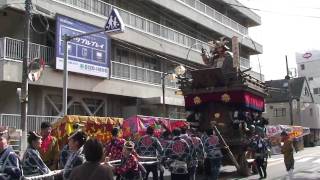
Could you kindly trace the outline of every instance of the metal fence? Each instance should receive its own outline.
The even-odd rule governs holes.
[[[0,38],[0,49],[1,47],[0,53],[0,57],[4,59],[22,61],[23,59],[23,50],[24,46],[22,40],[15,39],[7,37],[2,37],[4,38]],[[30,59],[39,58],[45,60],[46,65],[51,63],[54,58],[54,48],[38,44],[32,43],[29,44],[30,48]]]
[[[72,6],[86,10],[101,16],[107,17],[111,11],[113,7],[118,10],[123,20],[126,25],[132,28],[161,38],[174,43],[188,48],[192,46],[192,49],[200,51],[202,47],[208,49],[207,43],[177,31],[173,29],[147,19],[142,17],[120,8],[107,3],[100,0],[56,0],[56,1],[65,3]]]
[[[248,35],[248,28],[247,28],[243,26],[226,16],[207,5],[198,0],[175,0],[182,3],[183,3],[200,12],[203,13],[208,16],[212,19],[221,23],[228,27],[233,29],[238,32],[245,35]]]
[[[51,123],[62,117],[54,116],[48,116],[32,115],[28,115],[27,118],[27,131],[35,131],[39,132],[40,130],[40,126],[41,122],[49,122]],[[0,114],[0,125],[3,126],[13,127],[14,128],[21,129],[20,122],[21,124],[21,116],[18,114]]]

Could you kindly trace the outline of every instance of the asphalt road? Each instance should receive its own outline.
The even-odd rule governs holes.
[[[320,180],[320,145],[319,147],[305,148],[305,149],[294,154],[295,162],[295,166],[293,180]],[[287,174],[283,160],[283,155],[274,155],[268,159],[267,180],[283,180],[287,179]],[[237,174],[235,167],[231,166],[225,166],[221,168],[221,174],[219,179],[224,180],[255,180],[259,179],[259,175],[254,175],[247,177],[242,177]],[[170,180],[170,173],[167,171],[165,172],[166,180]],[[203,180],[205,177],[197,176],[197,180]],[[150,179],[152,179],[150,174]]]
[[[307,148],[294,154],[295,162],[295,166],[293,180],[320,180],[320,147],[313,147],[311,148]],[[268,160],[267,177],[268,180],[282,180],[287,179],[287,174],[284,163],[283,159],[283,155],[275,155]],[[253,175],[249,177],[242,177],[238,176],[235,172],[235,168],[233,167],[227,166],[222,168],[222,173],[219,179],[238,180],[254,180],[259,179],[259,175]]]

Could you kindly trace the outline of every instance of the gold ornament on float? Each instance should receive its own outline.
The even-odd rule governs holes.
[[[217,118],[215,119],[220,118],[221,114],[220,116],[220,113],[215,113],[214,116],[214,118]]]
[[[221,96],[221,100],[226,103],[230,102],[231,98],[229,94],[226,93]]]
[[[196,105],[201,104],[201,100],[200,97],[196,96],[197,97],[194,97],[193,101],[194,99],[194,104],[198,104]]]

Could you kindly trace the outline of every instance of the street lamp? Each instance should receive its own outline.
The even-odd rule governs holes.
[[[168,76],[170,80],[171,81],[175,81],[176,79],[180,79],[186,72],[186,68],[182,65],[177,66],[174,70],[174,73],[170,73],[162,72],[161,77],[162,92],[162,96],[163,112],[163,117],[166,117],[167,115],[167,113],[165,101],[165,78]]]

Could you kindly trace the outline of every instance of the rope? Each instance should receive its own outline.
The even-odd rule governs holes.
[[[56,171],[51,171],[51,172],[47,174],[34,176],[28,177],[24,177],[21,179],[26,180],[36,180],[45,178],[50,177],[52,177],[62,173],[64,171],[62,170],[54,170]]]
[[[51,171],[50,173],[42,175],[32,176],[27,177],[23,177],[22,180],[37,180],[41,179],[55,176],[59,174],[63,173],[64,169],[59,170]],[[146,165],[151,164],[157,163],[159,162],[156,157],[139,157],[139,159],[154,160],[156,161],[139,162],[141,163],[139,164],[148,164]],[[121,162],[121,160],[112,160],[114,161],[109,161],[110,164],[114,164],[115,165]],[[101,163],[102,165],[106,163]]]

